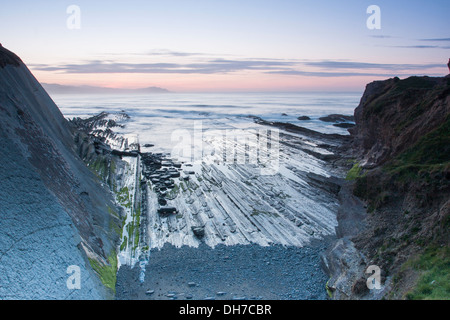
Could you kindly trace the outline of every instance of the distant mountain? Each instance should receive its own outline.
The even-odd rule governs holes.
[[[156,93],[164,93],[171,92],[166,89],[158,87],[151,87],[135,89],[114,88],[91,86],[86,85],[80,86],[72,86],[68,85],[52,84],[42,83],[42,85],[48,93],[61,94],[124,94],[133,93],[137,94]]]

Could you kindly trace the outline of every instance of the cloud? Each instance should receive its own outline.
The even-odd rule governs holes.
[[[369,35],[369,37],[382,39],[395,38],[395,37],[387,35]]]
[[[418,41],[422,41],[435,42],[450,42],[450,38],[430,38],[428,39],[418,39]]]
[[[417,49],[449,49],[449,46],[442,46],[441,44],[445,42],[450,42],[450,38],[423,38],[419,39],[408,39],[410,40],[422,42],[439,42],[435,44],[431,44],[423,45],[425,44],[405,45],[386,45],[382,47],[391,48],[396,48]],[[388,35],[369,35],[369,37],[379,39],[392,39],[396,38],[398,39],[399,37],[392,36]]]
[[[410,45],[408,46],[389,46],[391,47],[400,48],[417,49],[426,49],[443,48],[439,46],[425,45]]]
[[[449,46],[430,45],[426,45],[418,44],[416,45],[394,45],[384,46],[382,47],[391,48],[397,48],[416,49],[449,49]],[[421,40],[416,40],[419,41],[423,41]],[[444,40],[443,38],[442,41]],[[435,41],[437,41],[436,39]]]
[[[53,66],[40,64],[30,65],[34,70],[74,74],[105,74],[110,73],[127,74],[225,74],[237,72],[258,71],[264,74],[274,74],[313,77],[352,77],[365,76],[382,77],[405,76],[414,73],[423,74],[424,69],[441,68],[444,64],[393,64],[335,60],[321,60],[317,61],[301,60],[259,59],[211,59],[201,62],[179,63],[128,63],[113,61],[92,60],[76,64],[64,64]]]
[[[267,70],[288,68],[293,66],[295,62],[283,61],[259,60],[236,60],[214,59],[206,62],[196,63],[135,63],[105,62],[96,60],[78,64],[65,64],[57,66],[51,66],[39,64],[31,66],[35,69],[42,71],[53,71],[65,73],[146,73],[199,74],[206,74],[227,73],[241,71],[260,70],[267,71]]]
[[[177,51],[166,49],[155,49],[150,51],[140,52],[117,52],[113,53],[109,52],[100,54],[103,56],[120,56],[125,57],[136,56],[141,57],[145,56],[168,57],[210,57],[219,56],[216,54],[196,52],[189,52]],[[227,55],[221,54],[220,56],[229,56]]]
[[[380,73],[374,73],[352,72],[334,72],[312,71],[307,71],[292,70],[288,71],[272,71],[266,72],[273,74],[292,75],[296,76],[319,77],[329,78],[336,77],[351,77],[363,76],[386,77],[394,77],[398,74]]]
[[[143,55],[156,56],[162,56],[181,57],[204,56],[208,55],[210,54],[203,53],[183,52],[179,51],[175,51],[164,49],[160,49],[158,50],[153,50],[143,54]]]
[[[317,70],[310,71],[300,70],[288,70],[268,71],[267,73],[299,76],[331,78],[332,77],[357,77],[361,76],[378,77],[410,76],[416,74],[425,74],[423,70],[435,68],[442,68],[444,64],[394,64],[372,63],[352,61],[320,60],[322,61],[307,61],[303,62],[303,66],[312,67]]]
[[[375,69],[382,69],[399,71],[400,70],[416,70],[433,68],[442,67],[442,64],[391,64],[369,63],[363,62],[345,61],[325,60],[320,61],[310,62],[305,62],[304,65],[310,66],[331,69],[356,69],[360,70]]]

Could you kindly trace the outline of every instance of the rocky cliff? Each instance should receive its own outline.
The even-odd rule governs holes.
[[[116,264],[116,248],[119,240],[120,218],[116,213],[113,196],[101,183],[97,176],[80,159],[74,140],[75,130],[63,116],[58,108],[21,60],[17,56],[0,45],[0,148],[2,157],[0,163],[0,299],[101,299],[111,297],[114,292],[104,286],[107,274],[115,276]],[[79,288],[67,287],[67,280],[74,274],[68,266],[77,266],[80,271],[81,280]]]
[[[327,287],[335,299],[448,299],[450,295],[449,277],[450,271],[449,229],[450,223],[450,76],[441,78],[413,77],[402,80],[397,78],[369,83],[355,113],[356,127],[350,129],[353,140],[351,144],[354,161],[341,192],[341,208],[338,213],[339,226],[336,231],[340,238],[323,259],[325,268],[331,277]],[[365,283],[372,272],[365,273],[370,265],[379,267],[382,288],[369,290]]]
[[[368,84],[359,106],[355,109],[355,119],[357,126],[349,130],[354,138],[354,147],[356,155],[361,158],[363,167],[375,167],[386,163],[417,143],[419,139],[444,124],[449,113],[450,89],[449,84],[450,78],[412,77],[402,80],[396,78],[383,81],[378,81]],[[442,156],[446,153],[438,151]]]

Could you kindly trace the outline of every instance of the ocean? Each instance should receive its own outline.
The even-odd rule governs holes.
[[[168,93],[141,95],[50,95],[66,118],[91,116],[104,111],[111,113],[125,111],[130,117],[124,128],[115,130],[122,134],[137,134],[141,145],[150,144],[154,145],[152,152],[170,152],[176,143],[173,139],[173,130],[186,130],[190,132],[200,125],[203,131],[214,130],[245,129],[254,129],[259,127],[254,122],[252,116],[256,116],[268,121],[287,122],[321,132],[328,133],[348,134],[347,130],[319,120],[320,117],[332,114],[339,114],[352,115],[359,102],[361,96],[360,92],[348,93],[333,92],[333,93],[186,93]],[[298,116],[309,116],[311,120],[298,120]]]

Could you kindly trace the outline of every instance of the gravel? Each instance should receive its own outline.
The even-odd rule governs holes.
[[[320,300],[327,299],[325,287],[328,278],[320,267],[320,254],[327,248],[329,240],[318,242],[308,247],[287,247],[279,245],[264,247],[257,245],[238,245],[232,246],[218,245],[214,249],[202,243],[198,248],[185,246],[178,248],[166,243],[160,251],[156,249],[151,251],[144,282],[139,282],[139,265],[132,268],[128,266],[121,266],[117,275],[116,294],[116,299],[121,300],[172,300],[176,299],[181,300],[191,299],[196,300],[238,300]]]

